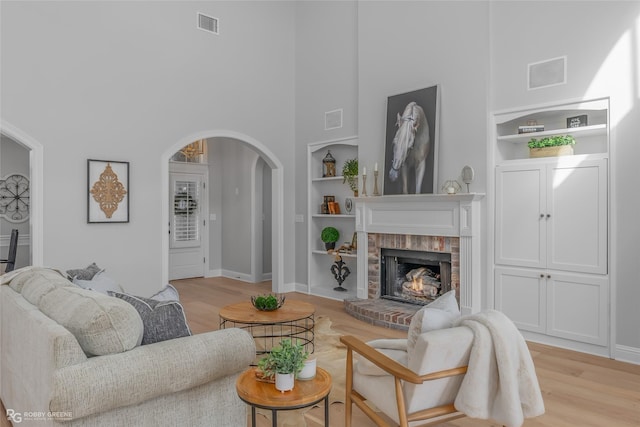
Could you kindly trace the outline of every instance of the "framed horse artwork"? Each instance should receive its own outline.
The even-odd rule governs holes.
[[[434,193],[437,189],[437,166],[438,154],[440,89],[438,84],[427,88],[388,97],[387,112],[385,155],[385,162],[383,194],[387,195],[402,194],[415,194]]]

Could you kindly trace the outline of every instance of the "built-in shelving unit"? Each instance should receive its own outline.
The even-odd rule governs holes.
[[[308,276],[306,292],[310,294],[338,300],[356,297],[357,276],[356,253],[344,253],[340,255],[351,272],[341,286],[347,291],[337,291],[333,289],[339,285],[330,270],[335,260],[335,256],[327,252],[320,238],[321,230],[327,226],[334,226],[340,233],[340,239],[336,244],[336,248],[345,243],[351,243],[355,230],[355,200],[353,193],[340,175],[332,177],[323,177],[323,160],[329,150],[336,161],[336,173],[341,174],[343,164],[346,160],[358,157],[358,145],[357,136],[308,144],[307,152],[308,168],[308,250]],[[328,214],[322,213],[322,206],[325,196],[333,196],[340,207],[340,214]],[[352,212],[346,212],[346,198],[352,199]]]
[[[575,101],[504,111],[494,115],[494,133],[493,182],[495,186],[492,209],[494,250],[492,256],[493,286],[492,291],[495,308],[509,316],[528,339],[605,356],[610,354],[611,313],[610,309],[609,224],[609,145],[609,98]],[[529,158],[528,141],[556,135],[571,135],[575,138],[574,155],[555,157]],[[545,125],[543,131],[518,134],[519,126]],[[568,126],[573,121],[579,122],[579,127]]]

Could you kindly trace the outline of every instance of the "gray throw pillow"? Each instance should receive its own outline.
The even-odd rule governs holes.
[[[95,262],[83,269],[75,269],[67,270],[68,276],[72,279],[86,280],[90,280],[99,272],[103,270],[95,264]]]
[[[119,298],[131,304],[138,312],[142,320],[144,327],[142,345],[148,344],[191,335],[184,312],[182,305],[176,301],[159,301],[118,292],[108,292],[109,295]]]

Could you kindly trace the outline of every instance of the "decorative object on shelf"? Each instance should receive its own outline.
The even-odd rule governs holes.
[[[378,187],[378,177],[379,173],[378,168],[378,164],[376,161],[374,168],[374,183],[373,196],[378,196],[380,195]]]
[[[588,117],[585,113],[585,115],[580,115],[566,118],[566,127],[569,128],[574,128],[586,126],[588,125]]]
[[[273,311],[278,309],[284,305],[285,301],[285,296],[276,294],[266,294],[264,295],[258,295],[250,297],[252,305],[259,311]]]
[[[329,226],[324,228],[321,232],[321,240],[325,243],[325,247],[327,250],[331,250],[335,248],[335,242],[337,242],[340,236],[339,231],[334,227]]]
[[[571,135],[556,135],[543,138],[539,140],[533,138],[528,142],[528,146],[530,149],[530,157],[533,158],[554,156],[573,155],[573,146],[576,142],[574,137]]]
[[[536,120],[528,120],[525,126],[518,126],[518,134],[531,133],[539,132],[544,131],[545,127],[544,128],[544,124],[538,124]]]
[[[294,343],[292,339],[288,338],[281,340],[280,344],[272,348],[270,353],[258,362],[258,369],[264,373],[263,378],[268,378],[275,377],[275,385],[276,389],[282,392],[293,390],[295,382],[295,376],[300,373],[304,366],[304,362],[307,358],[309,353],[305,351],[303,344],[297,341]]]
[[[367,178],[366,171],[366,167],[363,168],[362,179],[362,196],[365,197],[367,196],[366,185],[366,176]]]
[[[340,255],[336,255],[334,263],[331,267],[331,271],[335,278],[338,283],[338,286],[333,288],[336,291],[344,292],[348,290],[344,288],[343,289],[342,284],[346,278],[350,275],[350,270],[343,260]]]
[[[353,200],[350,198],[346,198],[345,201],[345,208],[347,213],[350,214],[353,208]]]
[[[335,196],[331,195],[327,195],[323,196],[323,203],[321,206],[321,213],[324,214],[330,214],[329,205],[330,203],[335,202]]]
[[[26,221],[29,217],[29,212],[30,198],[29,187],[30,183],[27,176],[20,174],[13,174],[4,177],[0,182],[0,218],[3,218],[12,223],[18,223]]]
[[[473,182],[475,174],[474,170],[471,166],[465,165],[462,170],[461,174],[463,183],[465,183],[467,187],[467,193],[471,193],[470,192],[469,184]]]
[[[461,189],[461,185],[455,180],[447,180],[442,187],[442,191],[447,194],[454,195],[452,194],[457,194]]]
[[[336,175],[336,162],[335,158],[331,155],[330,150],[328,150],[327,154],[323,159],[322,161],[323,165],[323,177],[335,177]]]
[[[358,250],[357,249],[357,232],[354,232],[352,238],[351,245],[351,249],[354,251]]]
[[[439,103],[440,94],[439,85],[389,97],[387,104],[386,139],[385,150],[385,170],[383,186],[384,195],[399,194],[410,194],[433,193],[437,191],[437,162],[439,131]]]
[[[89,158],[88,163],[88,206],[87,211],[88,219],[88,223],[123,222],[129,222],[129,194],[128,190],[129,180],[129,162],[94,160]]]
[[[358,174],[359,170],[358,165],[358,158],[354,158],[348,160],[344,163],[342,171],[343,179],[343,183],[347,183],[354,194],[354,198],[358,196]]]
[[[333,215],[340,214],[341,214],[341,211],[339,203],[334,201],[335,202],[329,202],[328,205],[329,210],[329,214],[335,214]]]

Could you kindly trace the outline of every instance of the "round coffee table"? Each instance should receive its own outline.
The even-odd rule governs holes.
[[[278,391],[274,384],[257,380],[255,374],[255,368],[249,368],[240,375],[235,383],[238,397],[251,406],[251,413],[252,427],[256,427],[256,408],[270,410],[272,414],[272,426],[277,427],[277,410],[293,410],[312,406],[324,400],[325,427],[329,427],[329,395],[332,385],[331,375],[325,370],[321,368],[316,368],[316,376],[312,379],[303,381],[295,380],[294,390],[283,392]]]
[[[282,307],[273,311],[259,311],[248,301],[225,306],[219,311],[220,323],[220,329],[231,327],[237,327],[247,330],[253,337],[256,342],[256,354],[270,353],[272,347],[279,345],[281,339],[286,338],[300,341],[304,344],[306,352],[314,353],[314,318],[315,308],[312,304],[301,301],[287,299]]]

